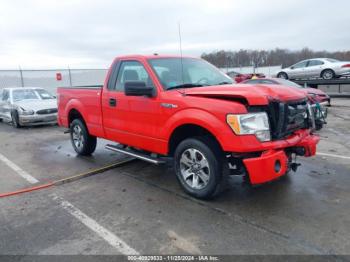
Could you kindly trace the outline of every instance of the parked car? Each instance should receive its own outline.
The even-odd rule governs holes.
[[[248,79],[257,78],[264,78],[265,76],[265,75],[261,73],[251,74],[245,74],[239,73],[235,71],[231,71],[226,74],[229,76],[233,79],[234,79],[236,83],[239,83]]]
[[[282,69],[281,71],[277,73],[277,78],[290,79],[301,79],[318,78],[322,78],[326,80],[330,80],[338,77],[350,75],[350,62],[339,61],[339,60],[328,58],[319,58],[315,59],[304,60],[293,65],[287,68]]]
[[[321,129],[326,122],[327,114],[327,108],[325,108],[326,105],[331,106],[331,99],[328,94],[319,89],[313,88],[304,87],[293,82],[285,79],[273,78],[266,78],[264,79],[253,79],[242,82],[242,84],[247,84],[276,85],[287,86],[292,88],[296,88],[305,92],[305,94],[312,105],[314,109],[316,129],[318,130]]]
[[[28,125],[54,124],[57,123],[57,103],[56,98],[44,89],[37,87],[26,87],[24,88],[5,88],[0,91],[0,119],[6,122],[12,122],[13,126],[17,128]]]
[[[321,90],[315,88],[305,87],[288,80],[284,79],[276,78],[266,78],[262,79],[254,79],[248,80],[241,82],[244,84],[269,84],[267,85],[274,84],[288,86],[306,91],[309,97],[311,102],[316,103],[318,103],[324,106],[331,106],[331,99],[329,95]]]
[[[271,85],[267,88],[256,85],[246,89],[246,85],[233,85],[233,80],[209,63],[199,58],[151,55],[152,56],[129,56],[117,57],[112,64],[106,77],[105,84],[94,89],[58,87],[58,99],[59,103],[58,124],[69,129],[73,148],[80,155],[88,155],[93,153],[96,147],[97,137],[117,142],[117,145],[109,144],[105,148],[122,153],[156,164],[168,163],[173,164],[176,176],[183,189],[189,194],[198,198],[209,198],[217,193],[225,181],[224,176],[230,171],[236,175],[244,175],[251,184],[261,184],[278,178],[284,175],[291,169],[295,171],[298,165],[292,156],[297,155],[309,157],[315,155],[319,137],[311,132],[314,121],[311,105],[307,103],[304,92],[297,89],[284,90],[275,85]],[[268,110],[272,106],[274,111]]]

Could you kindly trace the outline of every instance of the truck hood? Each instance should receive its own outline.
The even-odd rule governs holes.
[[[30,99],[32,100],[27,100],[17,101],[14,103],[15,105],[20,107],[26,110],[32,110],[36,112],[36,111],[40,110],[57,108],[57,100],[55,99],[42,100],[36,99],[34,100]]]
[[[304,91],[289,87],[285,86],[277,85],[258,85],[240,84],[235,85],[226,85],[203,87],[188,89],[185,90],[185,95],[215,98],[234,100],[246,101],[250,105],[266,105],[272,100],[278,100],[284,102],[295,101],[303,99],[307,96]]]

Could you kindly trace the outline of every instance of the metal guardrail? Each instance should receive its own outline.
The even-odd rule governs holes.
[[[350,78],[340,78],[338,79],[333,79],[329,80],[321,79],[316,79],[298,80],[291,80],[294,82],[301,85],[305,85],[305,84],[311,87],[316,87],[319,85],[339,85],[350,84]]]
[[[310,87],[319,89],[327,93],[332,97],[344,97],[348,98],[350,93],[350,78],[340,78],[338,79],[325,80],[323,79],[307,79],[291,80],[294,82],[298,84],[303,86],[305,85]]]

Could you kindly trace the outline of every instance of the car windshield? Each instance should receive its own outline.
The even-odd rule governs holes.
[[[42,100],[53,99],[55,99],[55,97],[45,90],[43,89],[37,89],[35,90]]]
[[[13,100],[13,101],[17,101],[35,99],[35,100],[40,99],[38,95],[37,94],[34,89],[23,89],[19,90],[13,90],[12,94]]]
[[[325,59],[329,62],[334,63],[339,62],[339,60],[329,58]]]
[[[209,63],[203,60],[194,58],[157,58],[153,59],[150,59],[149,62],[151,66],[157,75],[164,88],[164,89],[168,90],[178,88],[187,88],[203,86],[207,86],[229,84],[233,83],[232,79],[226,75],[218,69]]]

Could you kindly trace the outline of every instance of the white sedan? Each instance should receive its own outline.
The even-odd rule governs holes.
[[[322,78],[326,80],[330,80],[334,78],[350,75],[350,62],[345,62],[334,59],[326,58],[318,58],[314,59],[304,60],[293,65],[287,68],[282,69],[277,75],[278,78],[289,79],[299,79],[318,78]]]
[[[45,89],[36,87],[26,87],[24,88],[5,88],[0,91],[0,120],[7,122],[12,122],[13,126],[17,128],[21,126],[30,125],[53,124],[57,123],[57,103],[56,98],[46,91]]]

